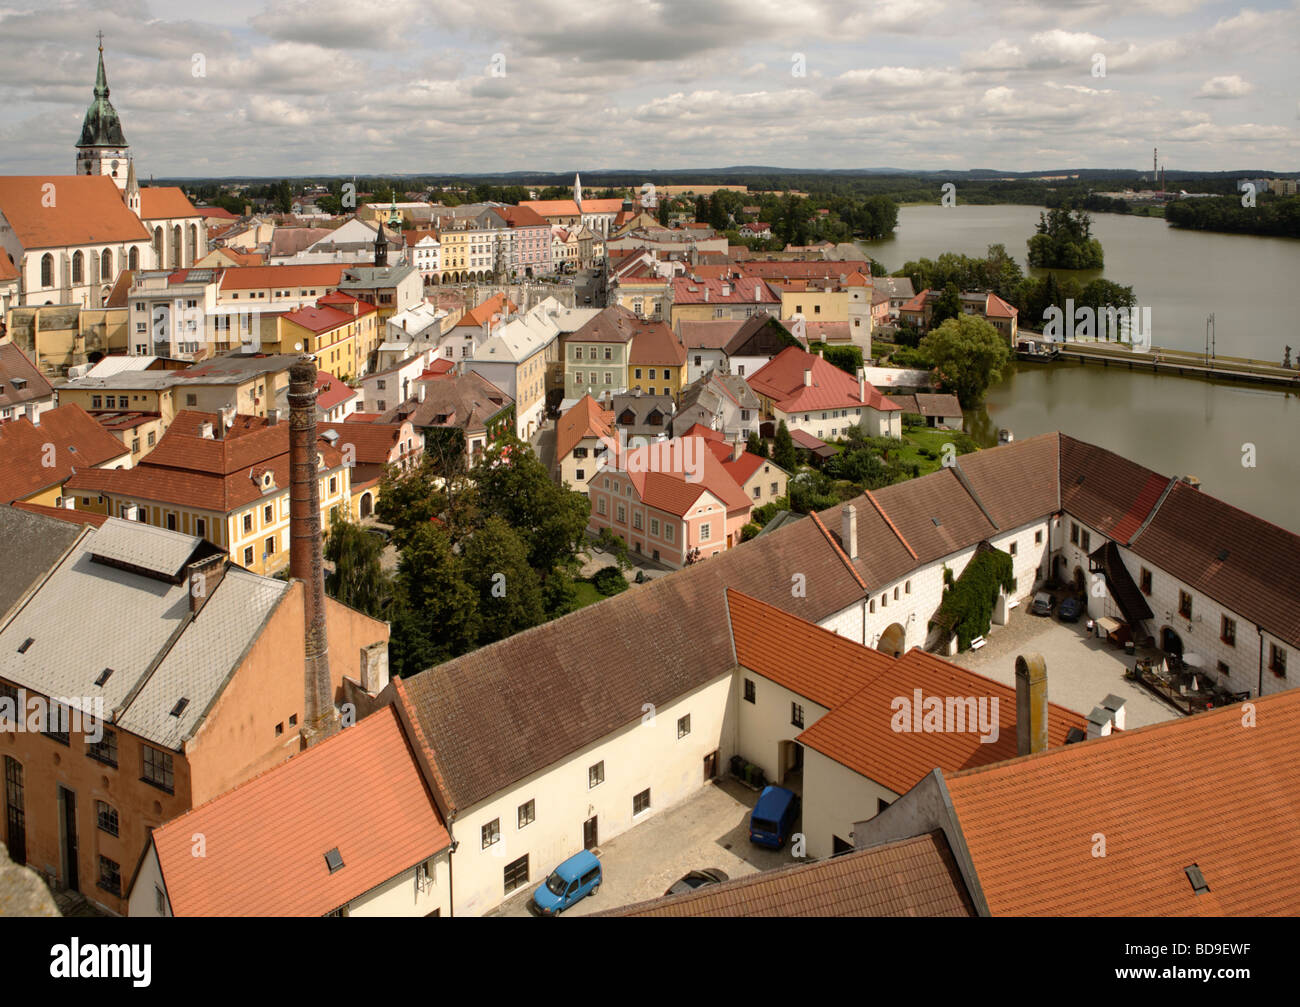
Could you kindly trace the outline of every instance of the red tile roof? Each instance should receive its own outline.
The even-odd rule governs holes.
[[[79,405],[67,404],[40,413],[38,426],[25,417],[0,424],[0,503],[11,503],[63,483],[78,472],[96,471],[95,467],[130,454],[128,449]]]
[[[384,465],[393,459],[394,454],[401,452],[403,424],[399,423],[352,422],[352,417],[358,414],[350,414],[346,422],[318,423],[318,432],[333,431],[339,435],[335,445],[341,453],[350,447],[357,463],[368,465]]]
[[[98,527],[108,520],[108,515],[73,509],[36,504],[24,501],[15,501],[12,506],[35,513],[77,524],[87,524]]]
[[[503,293],[498,293],[476,307],[468,310],[456,324],[458,326],[481,326],[490,320],[493,314],[510,314],[518,311],[517,306]]]
[[[725,439],[723,433],[704,426],[700,423],[696,423],[682,433],[681,437],[702,437],[714,442],[721,442]],[[728,445],[728,455],[730,450]]]
[[[772,400],[776,408],[788,414],[818,410],[867,407],[881,411],[899,411],[901,407],[875,389],[870,383],[865,383],[865,397],[860,382],[846,372],[823,359],[798,347],[790,346],[772,358],[748,380],[750,387],[758,394]],[[811,370],[811,385],[805,384],[805,370]]]
[[[285,265],[230,267],[223,271],[221,285],[223,290],[263,289],[307,287],[328,288],[337,286],[346,267],[342,264],[322,264],[318,265]]]
[[[1239,705],[1123,732],[947,777],[947,789],[991,913],[1010,916],[1300,916],[1300,833],[1293,827],[1300,804],[1300,774],[1294,769],[1294,739],[1300,731],[1300,689],[1251,700],[1250,719]],[[1197,896],[1184,869],[1198,866],[1210,891]],[[1099,834],[1105,837],[1105,857],[1088,852]]]
[[[752,304],[756,303],[769,304],[780,303],[780,296],[771,289],[764,280],[746,276],[735,278],[706,278],[702,276],[698,281],[687,277],[674,277],[672,281],[672,300],[674,304]],[[700,274],[701,267],[697,267],[696,274]]]
[[[450,840],[394,708],[386,706],[329,739],[157,829],[152,833],[171,910],[177,916],[321,916],[395,878],[449,846]],[[344,866],[331,874],[324,855],[337,848]],[[192,856],[193,834],[205,836],[205,857]]]
[[[74,176],[0,176],[0,209],[23,248],[28,250],[90,244],[151,241],[151,233],[126,205],[113,179],[107,175]],[[46,197],[52,193],[53,202]]]
[[[687,357],[686,348],[676,336],[666,322],[643,322],[634,332],[627,362],[633,365],[679,367],[686,363]]]
[[[588,393],[559,418],[556,425],[556,458],[563,459],[584,439],[592,437],[609,439],[612,443],[615,438],[613,430],[613,412],[602,408]]]
[[[640,500],[646,505],[680,517],[685,516],[706,491],[718,498],[730,513],[751,508],[753,504],[708,447],[709,442],[703,438],[676,438],[632,449],[620,458]],[[690,480],[686,462],[695,463],[698,458],[700,466],[700,478],[696,481]],[[634,471],[653,467],[656,471]]]
[[[324,307],[309,305],[284,314],[283,319],[319,334],[351,323],[356,320],[353,315],[328,306]]]
[[[351,388],[344,382],[325,371],[317,371],[316,388],[317,393],[316,404],[318,409],[327,412],[341,404],[346,402],[360,394],[358,390]]]
[[[202,216],[182,190],[177,187],[159,187],[149,186],[140,189],[141,205],[141,218],[148,220],[154,220],[168,218],[193,218]]]

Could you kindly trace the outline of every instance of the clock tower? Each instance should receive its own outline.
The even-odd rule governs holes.
[[[76,170],[77,175],[101,174],[112,177],[119,189],[125,191],[128,182],[129,146],[125,140],[118,115],[110,101],[103,57],[102,32],[99,32],[98,68],[93,100],[86,113],[77,147]]]

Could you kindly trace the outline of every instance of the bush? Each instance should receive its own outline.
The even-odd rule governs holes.
[[[742,541],[748,541],[758,535],[762,529],[761,525],[752,521],[745,524],[741,529],[742,535]]]
[[[973,638],[987,634],[990,628],[992,611],[1000,590],[1014,591],[1016,582],[1013,572],[1014,567],[1011,555],[995,549],[977,554],[967,565],[962,573],[945,593],[934,621],[956,632],[960,650],[967,650]],[[951,572],[945,567],[945,581],[951,582]]]
[[[623,574],[617,566],[607,566],[598,571],[589,579],[591,584],[604,596],[612,596],[627,590],[630,586]]]

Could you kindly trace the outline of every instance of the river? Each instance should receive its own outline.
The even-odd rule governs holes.
[[[966,413],[967,429],[981,444],[994,444],[998,427],[1010,429],[1018,439],[1054,430],[1106,447],[1166,475],[1196,475],[1207,493],[1300,534],[1300,396],[1280,390],[1057,362],[1052,364],[1017,364],[1010,376],[990,390],[983,408]],[[1203,349],[1206,314],[1216,313],[1217,350],[1224,354],[1279,359],[1283,342],[1300,351],[1300,241],[1173,230],[1160,219],[1094,213],[1094,231],[1106,250],[1105,277],[1133,286],[1140,304],[1152,307],[1155,345]],[[1027,239],[1037,219],[1038,208],[1015,206],[902,207],[895,237],[862,244],[892,271],[911,258],[936,257],[946,250],[981,255],[989,244],[1001,242],[1024,264]]]

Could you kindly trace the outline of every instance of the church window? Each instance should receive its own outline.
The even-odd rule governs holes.
[[[83,283],[84,275],[84,259],[82,251],[78,250],[74,254],[72,258],[72,283]]]
[[[54,262],[52,254],[46,253],[41,260],[41,285],[44,287],[50,287],[54,285],[53,274],[53,268]]]

